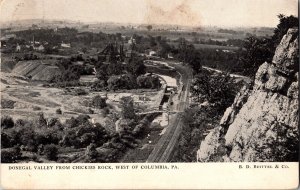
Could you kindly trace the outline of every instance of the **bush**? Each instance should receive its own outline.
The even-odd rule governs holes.
[[[127,119],[134,119],[136,117],[134,107],[134,102],[132,97],[128,96],[125,96],[121,98],[120,101],[122,112],[121,110],[122,118]]]
[[[1,149],[1,162],[4,163],[13,163],[18,159],[22,156],[21,155],[20,148],[16,146],[17,147],[6,149]]]
[[[5,134],[2,130],[1,135],[1,148],[8,148],[12,146],[11,138],[6,132]]]
[[[48,158],[46,159],[53,160],[57,160],[58,149],[56,145],[52,144],[48,144],[50,145],[45,145],[44,148],[43,154],[44,152],[44,155]]]
[[[74,95],[78,96],[83,95],[87,95],[88,94],[84,89],[80,88],[74,90]]]
[[[96,145],[93,143],[91,143],[86,149],[85,155],[86,155],[88,163],[89,162],[95,162],[98,156],[98,153],[96,149]]]
[[[1,99],[1,108],[4,109],[14,109],[14,105],[16,102],[11,100]]]
[[[106,107],[102,109],[101,112],[104,118],[105,117],[110,113],[110,112],[109,108]]]
[[[108,87],[110,90],[127,89],[132,89],[136,87],[136,81],[135,77],[131,74],[124,74],[122,75],[114,75],[110,77],[107,81],[108,85]]]
[[[34,106],[33,109],[35,111],[40,111],[42,109],[40,107],[36,106]]]
[[[78,125],[78,121],[73,117],[69,118],[71,119],[67,119],[65,123],[66,127],[71,128],[77,127]]]
[[[56,111],[56,114],[62,114],[62,111],[59,107]]]
[[[94,97],[93,96],[92,102],[92,106],[98,109],[102,109],[107,106],[106,101],[106,99],[101,97],[102,96],[98,95]]]
[[[149,88],[153,89],[155,88],[159,88],[161,85],[159,78],[156,76],[139,76],[137,79],[137,83],[140,88]]]
[[[46,127],[47,126],[47,122],[44,116],[43,112],[42,112],[38,113],[38,115],[36,119],[35,117],[34,124],[37,128],[38,127]]]
[[[88,111],[90,114],[94,114],[94,110],[90,108],[89,107]]]
[[[18,132],[16,136],[18,138],[16,139],[15,140],[22,145],[26,146],[27,150],[34,152],[37,151],[37,147],[36,134],[32,127],[24,127],[19,131]]]
[[[78,125],[85,124],[85,123],[89,123],[90,116],[88,115],[80,115],[75,119],[78,121]]]
[[[231,105],[235,97],[236,91],[237,86],[228,75],[217,74],[213,74],[208,71],[204,70],[201,71],[201,72],[196,75],[194,81],[192,85],[191,91],[200,103],[201,102],[207,101],[212,104],[216,105],[216,107],[218,107],[220,112],[224,112],[227,107]]]
[[[4,116],[2,117],[1,118],[1,127],[4,128],[10,128],[14,127],[14,123],[13,119],[9,116]]]

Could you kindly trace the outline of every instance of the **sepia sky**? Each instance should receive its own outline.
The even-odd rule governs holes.
[[[108,22],[131,23],[160,24],[172,24],[194,26],[237,26],[266,26],[273,27],[277,25],[278,21],[276,16],[280,13],[287,15],[298,15],[298,8],[297,0],[4,0],[0,0],[1,4],[1,21],[9,21],[27,19],[40,19],[44,17],[46,19],[72,20],[87,22]]]

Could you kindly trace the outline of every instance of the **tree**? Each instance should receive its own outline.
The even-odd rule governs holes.
[[[232,85],[234,84],[230,76],[221,74],[213,74],[208,71],[204,70],[200,70],[202,71],[196,75],[194,81],[192,85],[191,92],[197,97],[198,101],[203,101],[201,102],[207,101],[212,104],[214,104],[217,109],[221,112],[225,111],[226,108],[233,102],[235,95],[235,87]]]
[[[134,106],[134,102],[132,97],[128,96],[125,96],[120,99],[121,108],[121,112],[122,118],[127,119],[135,119],[136,115],[135,116]]]
[[[98,95],[94,97],[93,96],[92,102],[92,106],[98,109],[102,109],[107,106],[106,101],[106,99],[101,97],[102,96]]]
[[[154,89],[155,88],[159,88],[161,85],[159,78],[156,76],[146,76],[142,75],[137,78],[137,85],[141,88],[150,88]]]
[[[278,16],[279,20],[279,24],[277,26],[274,31],[274,36],[273,34],[272,38],[274,45],[274,50],[276,47],[280,42],[282,38],[287,32],[289,28],[297,27],[298,29],[299,25],[299,20],[298,18],[293,16],[294,15],[286,16],[282,14],[279,14]]]
[[[1,117],[1,128],[10,128],[14,127],[14,123],[13,119],[9,116],[5,116]]]
[[[136,84],[136,80],[133,74],[127,73],[128,74],[118,75],[114,75],[109,78],[107,82],[108,83],[108,87],[110,90],[125,89],[131,89],[135,88]]]
[[[107,71],[108,65],[106,64],[101,64],[100,66],[96,67],[96,72],[97,70],[96,75],[96,77],[100,80],[107,81],[109,74],[108,76]]]
[[[133,59],[131,60],[130,60],[126,68],[128,72],[135,76],[139,76],[140,75],[145,74],[146,70],[146,66],[144,65],[143,60],[139,59]]]
[[[62,114],[62,110],[59,108],[57,109],[56,110],[56,114]]]
[[[91,162],[95,162],[98,156],[98,153],[96,149],[96,145],[93,143],[92,143],[88,146],[87,146],[85,154],[86,156],[88,161]]]
[[[44,155],[48,158],[46,159],[53,160],[57,160],[58,149],[56,145],[52,144],[49,144],[44,146],[44,152],[43,150]]]
[[[20,147],[16,146],[15,147],[7,149],[1,149],[1,162],[4,163],[12,163],[17,162],[15,161],[21,157]]]
[[[39,114],[38,112],[38,116],[35,120],[35,123],[34,123],[36,127],[43,127],[47,126],[47,122],[45,118],[43,113],[41,111]]]
[[[152,30],[153,26],[152,28],[152,25],[147,25],[147,29],[148,31]]]
[[[28,125],[28,127],[25,127],[21,129],[18,133],[17,138],[18,136],[18,142],[22,145],[26,146],[27,150],[32,151],[36,151],[37,149],[37,144],[35,131],[33,130],[32,126]]]
[[[299,26],[299,22],[297,17],[291,16],[293,15],[289,16],[288,17],[282,14],[278,15],[279,20],[279,24],[277,26],[274,31],[274,33],[271,39],[267,38],[258,38],[254,36],[250,36],[245,40],[244,47],[247,51],[241,57],[241,62],[243,66],[244,70],[243,72],[244,74],[249,76],[254,77],[255,74],[260,65],[264,63],[265,61],[270,62],[271,62],[275,52],[275,50],[278,45],[282,39],[282,38],[287,32],[289,28],[297,27]]]
[[[11,139],[11,138],[8,134],[3,132],[2,130],[1,133],[1,148],[8,148],[12,146]]]
[[[273,46],[271,45],[272,41],[272,40],[266,38],[260,39],[256,37],[252,36],[250,36],[245,40],[244,47],[246,51],[242,57],[241,57],[243,64],[244,71],[242,72],[249,76],[254,77],[255,74],[260,65],[264,63],[265,61],[270,62],[272,61],[273,54],[274,54],[273,50]]]

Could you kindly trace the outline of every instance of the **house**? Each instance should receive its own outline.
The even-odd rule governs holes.
[[[40,51],[44,51],[45,49],[43,45],[36,46],[34,45],[32,46],[34,50]]]
[[[132,44],[130,45],[136,44],[136,40],[132,37],[128,40],[128,44]]]
[[[152,50],[152,51],[149,52],[149,56],[157,56],[157,52]]]
[[[168,53],[167,57],[170,59],[174,59],[173,54],[172,53]]]
[[[20,52],[21,51],[21,47],[18,43],[16,47],[16,52]]]
[[[61,45],[61,47],[66,48],[70,48],[71,46],[71,44],[70,43],[66,43],[62,42]]]

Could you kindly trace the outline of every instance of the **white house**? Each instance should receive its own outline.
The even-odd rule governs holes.
[[[71,44],[69,43],[63,43],[62,41],[61,46],[61,47],[66,48],[70,48],[71,46]]]
[[[16,47],[16,52],[20,52],[21,51],[21,47],[18,43]]]
[[[149,56],[157,56],[157,52],[155,51],[150,51],[149,54]]]
[[[44,51],[45,49],[43,45],[38,45],[40,46],[33,46],[33,49],[39,51]]]

